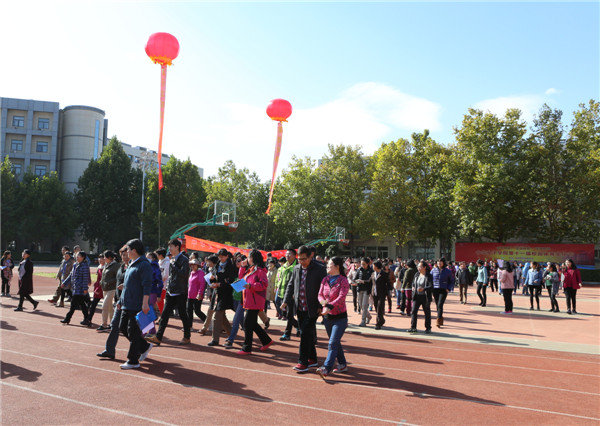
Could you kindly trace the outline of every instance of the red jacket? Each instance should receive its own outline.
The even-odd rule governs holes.
[[[103,291],[100,283],[103,269],[99,267],[97,270],[97,279],[95,283],[94,282],[94,287],[93,298],[98,299],[102,299],[103,297]]]
[[[328,314],[331,315],[337,315],[346,312],[346,296],[349,290],[349,284],[347,278],[342,275],[338,275],[335,281],[330,286],[330,276],[328,275],[322,279],[318,297],[319,301],[323,306],[330,305],[331,309]]]
[[[250,269],[240,268],[240,277],[244,278],[250,286],[249,288],[243,290],[243,308],[250,310],[264,310],[266,301],[266,291],[268,286],[267,269],[265,268],[259,268],[251,267]]]
[[[581,281],[581,275],[579,269],[567,269],[564,273],[565,276],[563,284],[563,288],[570,288],[579,289]]]

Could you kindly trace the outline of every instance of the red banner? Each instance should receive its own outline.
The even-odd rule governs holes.
[[[594,265],[594,244],[519,244],[511,243],[507,244],[493,243],[455,243],[455,259],[459,261],[494,260],[501,259],[505,260],[549,262],[563,263],[569,257],[577,264],[586,265]]]
[[[220,249],[224,248],[233,254],[237,252],[244,253],[247,257],[251,250],[252,249],[245,249],[207,240],[206,240],[185,235],[185,244],[187,250],[207,252],[210,253],[217,253]],[[274,258],[278,259],[283,256],[285,256],[286,250],[279,250],[270,252]],[[268,251],[260,251],[266,261]]]

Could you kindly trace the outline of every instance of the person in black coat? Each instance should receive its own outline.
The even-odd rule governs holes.
[[[20,297],[18,306],[14,311],[23,311],[23,304],[25,299],[32,303],[34,307],[33,309],[36,310],[39,303],[30,296],[33,292],[33,264],[30,258],[31,253],[29,249],[25,249],[22,254],[22,260],[19,266],[19,289],[18,293]]]
[[[288,305],[294,306],[298,317],[300,336],[299,358],[298,363],[293,369],[300,373],[308,372],[309,367],[318,367],[316,348],[316,322],[321,311],[321,305],[318,300],[318,295],[323,278],[327,275],[325,266],[321,263],[313,260],[310,247],[301,246],[298,251],[298,259],[299,264],[294,267],[284,295],[284,302],[280,307],[285,310]]]
[[[385,312],[385,303],[389,290],[389,273],[383,270],[383,265],[379,260],[373,263],[374,272],[372,279],[374,284],[373,287],[373,299],[377,314],[377,320],[375,329],[377,330],[381,329],[385,322],[384,316]]]
[[[210,286],[216,290],[216,302],[213,325],[212,338],[209,346],[214,346],[218,345],[222,330],[224,329],[228,335],[231,331],[231,326],[226,316],[226,310],[233,309],[233,289],[230,285],[238,279],[238,270],[232,260],[229,252],[225,249],[220,249],[217,255],[219,259],[219,263],[216,268],[216,277],[211,277]]]

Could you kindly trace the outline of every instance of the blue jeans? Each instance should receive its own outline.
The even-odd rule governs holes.
[[[105,345],[106,352],[114,356],[116,351],[116,346],[119,336],[120,330],[120,326],[122,310],[115,308],[113,317],[111,323],[111,329]]]
[[[337,358],[338,365],[346,365],[346,360],[341,343],[341,339],[348,325],[348,319],[344,318],[331,320],[324,318],[324,324],[329,337],[328,352],[324,365],[329,372],[333,369],[334,363]]]
[[[401,290],[394,290],[396,294],[397,306],[397,307],[401,306],[402,296],[403,291]]]
[[[244,317],[244,313],[243,304],[239,301],[233,300],[234,306],[235,314],[232,321],[231,330],[230,336],[226,339],[233,342],[238,332],[240,324]]]

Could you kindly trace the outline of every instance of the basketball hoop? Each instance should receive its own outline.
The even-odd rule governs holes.
[[[339,241],[345,245],[349,245],[349,240],[345,239],[342,239]]]
[[[230,231],[235,231],[238,227],[239,223],[237,222],[225,222],[224,225],[229,228]]]

